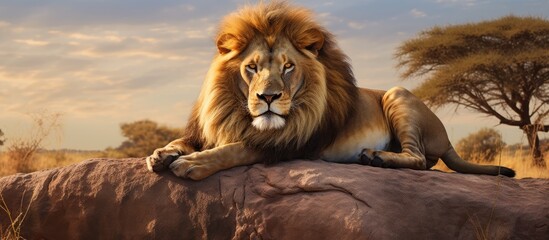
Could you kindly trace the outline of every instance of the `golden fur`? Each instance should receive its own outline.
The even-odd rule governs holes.
[[[346,57],[336,45],[333,35],[314,21],[310,12],[305,9],[291,6],[283,2],[270,2],[246,7],[228,16],[222,21],[216,40],[218,52],[211,65],[198,100],[193,109],[183,138],[174,141],[163,148],[158,149],[145,160],[150,171],[159,171],[169,166],[176,175],[197,180],[227,168],[261,162],[273,162],[297,158],[322,159],[334,162],[359,163],[375,166],[398,168],[428,169],[441,159],[453,169],[459,172],[514,176],[513,170],[497,166],[478,166],[462,160],[455,152],[439,119],[416,97],[406,90],[398,87],[385,91],[358,88]]]

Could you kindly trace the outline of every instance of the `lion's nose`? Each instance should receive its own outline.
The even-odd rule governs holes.
[[[257,93],[257,97],[262,100],[269,104],[271,103],[282,96],[282,93],[274,94],[261,94]]]

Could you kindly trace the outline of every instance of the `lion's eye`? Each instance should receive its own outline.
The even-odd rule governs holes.
[[[284,71],[283,69],[284,74],[286,74],[293,70],[295,66],[293,65],[295,64],[290,63],[286,63],[284,66]]]
[[[250,65],[246,65],[246,70],[252,73],[257,73],[257,65],[255,64],[248,64]]]

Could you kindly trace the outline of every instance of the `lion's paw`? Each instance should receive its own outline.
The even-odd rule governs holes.
[[[211,164],[208,164],[212,162],[205,159],[198,158],[196,153],[186,156],[182,156],[178,159],[171,163],[169,167],[174,174],[179,177],[192,179],[195,180],[200,180],[205,178],[211,175],[217,171]]]
[[[147,167],[149,171],[156,172],[166,169],[171,163],[179,157],[182,153],[178,150],[176,148],[167,146],[163,148],[159,148],[154,151],[152,155],[148,156],[146,159]]]
[[[370,149],[364,149],[360,155],[360,163],[364,165],[367,165],[377,167],[386,167],[387,164],[378,156],[377,155],[375,151]]]

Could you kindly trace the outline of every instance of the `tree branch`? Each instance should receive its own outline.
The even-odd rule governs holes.
[[[545,132],[549,132],[549,125],[533,124],[528,124],[530,125],[525,125],[520,127],[522,130],[527,131],[531,131],[533,128],[536,131]]]
[[[486,114],[492,116],[494,116],[500,120],[500,124],[504,124],[514,126],[519,126],[519,127],[524,125],[523,121],[520,121],[509,119],[502,115],[494,109],[486,102],[482,100],[481,94],[477,95],[471,91],[464,94],[472,99],[469,99],[462,96],[461,95],[460,99],[454,101],[454,103],[462,105],[478,111]],[[466,104],[463,103],[464,100]]]

